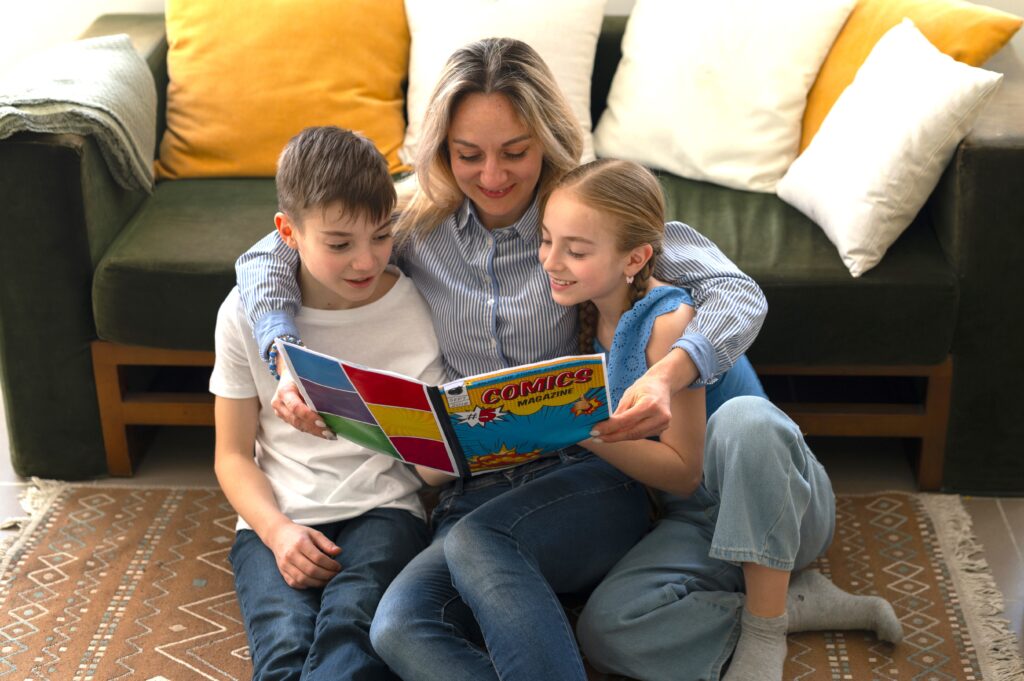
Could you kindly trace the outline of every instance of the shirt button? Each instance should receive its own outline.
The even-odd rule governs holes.
[[[492,348],[496,348],[497,344],[496,339],[492,338],[490,343]]]
[[[493,306],[494,302],[494,300],[495,299],[491,298],[487,300],[487,305],[489,306]]]

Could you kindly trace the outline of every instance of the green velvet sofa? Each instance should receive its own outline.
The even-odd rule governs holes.
[[[914,428],[929,427],[930,464],[919,467],[922,487],[1010,494],[1024,491],[1024,361],[1022,357],[1024,278],[1024,73],[1016,63],[970,136],[962,143],[925,209],[874,270],[853,280],[819,227],[773,195],[743,192],[663,174],[670,216],[699,228],[763,287],[771,311],[750,356],[769,385],[795,391],[788,407],[809,434],[918,436]],[[0,203],[6,210],[0,254],[0,360],[13,467],[19,475],[82,480],[109,473],[92,360],[94,340],[102,346],[170,350],[168,364],[208,364],[217,307],[234,282],[233,262],[242,251],[271,229],[276,197],[272,180],[247,178],[166,181],[151,196],[124,190],[114,183],[93,140],[71,135],[20,134],[0,142]],[[163,124],[167,45],[161,15],[113,15],[100,18],[88,35],[128,32],[150,65],[159,91],[158,140]],[[592,91],[594,121],[599,117],[617,62],[625,18],[607,16],[599,44]],[[906,401],[882,399],[885,404],[823,405],[821,385],[858,394],[871,376],[908,377],[886,389],[914,393]],[[152,422],[208,423],[210,406],[199,399],[195,413],[180,399],[173,410],[150,410]]]

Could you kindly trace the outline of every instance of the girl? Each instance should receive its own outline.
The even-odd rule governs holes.
[[[415,195],[398,220],[397,264],[410,276],[429,304],[449,377],[464,376],[573,353],[576,343],[576,312],[551,301],[547,276],[537,261],[539,202],[580,157],[582,134],[549,69],[531,47],[512,39],[488,39],[466,46],[452,55],[433,94],[418,152]],[[650,527],[644,487],[599,458],[575,446],[513,469],[453,482],[443,489],[433,516],[434,542],[407,566],[383,596],[371,628],[372,643],[383,659],[403,678],[484,681],[488,679],[582,681],[587,678],[573,633],[556,594],[590,590]],[[669,420],[669,396],[700,377],[710,380],[750,344],[766,307],[759,289],[709,242],[687,226],[673,223],[662,278],[691,287],[695,301],[708,301],[685,332],[666,342],[666,357],[635,383],[621,401],[634,416],[618,420],[617,435],[604,429],[605,438],[636,437],[660,431]],[[271,236],[239,261],[239,287],[262,349],[279,333],[296,333],[286,311],[298,305],[291,252]],[[294,387],[282,386],[275,404],[292,423],[319,434],[315,414],[301,404]]]
[[[791,572],[804,567],[823,553],[831,541],[835,518],[834,499],[828,476],[807,447],[796,425],[768,402],[750,364],[744,357],[714,386],[683,391],[672,397],[670,426],[656,439],[612,445],[592,439],[580,444],[632,477],[665,492],[663,520],[613,570],[593,594],[579,620],[578,633],[585,653],[598,669],[644,679],[716,679],[731,653],[727,681],[781,679],[788,632],[819,628],[872,628],[886,641],[899,639],[899,624],[888,603],[879,598],[851,596],[840,591],[818,573],[809,572],[794,580],[793,591],[801,594],[787,616],[787,592]],[[641,166],[627,161],[601,160],[580,167],[563,177],[544,206],[539,258],[549,276],[552,299],[564,306],[580,305],[580,351],[608,351],[609,385],[613,401],[620,399],[628,385],[662,357],[670,343],[694,318],[690,295],[652,276],[664,236],[664,201],[656,178]],[[721,428],[733,433],[733,438],[718,437]]]

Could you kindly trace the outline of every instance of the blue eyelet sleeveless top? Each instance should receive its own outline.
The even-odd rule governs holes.
[[[672,286],[659,286],[635,303],[633,307],[622,315],[616,328],[610,352],[606,351],[595,338],[594,345],[596,352],[607,353],[608,385],[614,407],[618,405],[626,389],[648,370],[646,351],[655,320],[660,316],[674,311],[681,305],[693,305],[693,300],[686,290]],[[767,397],[748,359],[743,355],[736,362],[732,368],[720,376],[718,382],[706,387],[706,409],[708,418],[728,399],[743,395]]]

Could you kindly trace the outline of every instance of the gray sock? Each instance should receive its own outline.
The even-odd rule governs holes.
[[[892,643],[899,643],[902,638],[902,627],[891,605],[885,599],[875,596],[858,596],[844,591],[816,570],[805,570],[792,574],[787,599],[787,612],[789,616],[789,633],[808,631],[839,630],[866,630],[874,632],[879,639]]]
[[[741,620],[741,633],[723,681],[781,681],[787,652],[787,634],[788,619],[787,614],[772,618],[764,618],[753,615],[744,608]]]

